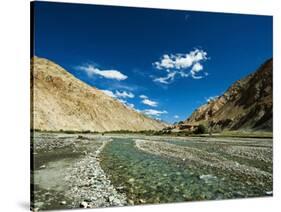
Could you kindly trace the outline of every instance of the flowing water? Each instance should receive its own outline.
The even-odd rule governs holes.
[[[260,182],[254,178],[245,180],[242,176],[238,176],[224,170],[201,166],[190,166],[188,162],[177,159],[150,154],[137,149],[133,138],[115,138],[112,142],[105,147],[102,156],[102,167],[106,172],[116,187],[121,188],[122,191],[126,193],[129,200],[132,204],[178,202],[196,200],[206,200],[251,197],[265,196],[267,192],[272,190],[272,182]],[[207,145],[198,140],[188,142],[175,139],[167,142],[182,146],[190,146],[212,152],[215,150],[221,153],[217,143]],[[253,163],[252,166],[257,166],[254,160],[244,159],[245,164]],[[232,160],[237,160],[238,156],[228,155],[228,157]],[[238,145],[237,143],[230,143],[229,146]],[[266,166],[272,168],[272,163],[271,163]],[[267,172],[272,170],[268,167]],[[240,159],[239,164],[244,158]],[[225,152],[222,154],[227,155]],[[242,144],[245,145],[244,141]]]
[[[102,169],[117,191],[126,195],[128,205],[208,200],[253,197],[272,196],[272,139],[197,138],[159,137],[135,135],[86,135],[75,134],[69,135],[57,133],[50,134],[46,133],[37,133],[33,140],[33,164],[32,195],[34,207],[41,209],[50,209],[71,208],[79,206],[79,202],[84,200],[83,194],[78,202],[74,197],[77,192],[71,194],[70,190],[76,185],[82,186],[83,191],[90,194],[93,188],[105,189],[99,179],[93,180],[89,185],[89,180],[97,169],[92,167],[87,163],[83,163],[81,168],[79,164],[90,154],[96,151],[106,141],[108,142],[97,158]],[[155,144],[155,151],[150,152],[137,148],[136,143],[137,139],[146,141],[149,147]],[[184,159],[176,156],[179,150],[191,157]],[[158,154],[166,144],[170,148],[163,154]],[[96,201],[109,198],[111,193],[103,197],[96,197]],[[74,175],[70,176],[69,170],[81,170]],[[66,181],[68,177],[74,177],[74,182]],[[234,169],[228,168],[234,164]],[[109,203],[105,202],[105,206]]]

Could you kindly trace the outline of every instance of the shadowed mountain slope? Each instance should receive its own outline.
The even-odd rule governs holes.
[[[237,81],[232,85],[228,89],[224,94],[211,101],[195,110],[189,118],[183,123],[188,124],[205,124],[209,129],[228,130],[257,130],[272,131],[273,105],[273,89],[272,85],[273,61],[272,58],[259,67],[257,71],[249,75],[243,79]]]

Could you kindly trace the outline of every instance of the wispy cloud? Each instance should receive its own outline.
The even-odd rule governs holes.
[[[163,114],[167,114],[168,112],[164,110],[164,111],[157,110],[151,109],[145,109],[147,110],[143,110],[142,112],[147,115],[153,116],[157,116],[157,117]]]
[[[124,90],[131,91],[142,90],[143,88],[136,84],[128,84],[126,80],[122,81],[118,81],[114,80],[115,81],[106,81],[102,83],[103,86],[107,88],[110,88],[112,90]]]
[[[140,95],[139,97],[143,100],[141,102],[146,105],[153,107],[157,107],[158,106],[158,102],[151,100],[145,95]]]
[[[177,73],[175,72],[170,72],[172,73],[168,73],[166,77],[163,77],[155,78],[154,81],[157,82],[164,84],[169,84],[174,80],[175,76]]]
[[[158,117],[163,114],[167,114],[168,112],[164,110],[147,109],[143,110],[142,111],[137,109],[134,104],[130,103],[125,99],[128,98],[134,98],[135,96],[133,93],[124,91],[118,91],[118,90],[114,92],[110,90],[100,90],[103,92],[107,95],[115,99],[123,104],[128,107],[138,112],[143,113],[150,116],[157,117]],[[149,106],[154,107],[158,106],[158,102],[150,100],[146,95],[141,95],[139,96],[142,100],[142,103]]]
[[[77,69],[85,71],[89,77],[93,77],[91,76],[96,75],[109,79],[112,79],[120,81],[123,80],[127,79],[128,77],[119,71],[117,70],[102,70],[92,65],[87,65],[83,66],[78,66]]]
[[[110,90],[100,90],[102,91],[107,95],[114,98],[133,98],[136,96],[131,92],[123,91],[119,91],[117,90],[114,92]]]
[[[157,82],[164,84],[169,84],[173,82],[176,76],[183,77],[191,77],[194,79],[200,79],[207,75],[207,71],[203,76],[200,72],[204,71],[203,70],[203,67],[202,62],[206,61],[208,59],[207,54],[208,53],[204,51],[199,49],[195,49],[195,50],[188,52],[190,53],[182,54],[169,54],[171,55],[166,54],[161,57],[159,61],[154,62],[153,65],[157,70],[161,70],[165,71],[166,75],[166,76],[162,77],[158,77],[153,80]]]
[[[134,94],[132,92],[120,91],[117,90],[115,93],[116,96],[120,98],[134,98]]]
[[[133,109],[137,110],[135,108],[135,105],[126,101],[127,100],[121,99],[117,99],[117,100],[126,106],[132,109]]]
[[[179,116],[177,115],[172,116],[176,119],[179,119]]]
[[[107,95],[113,98],[116,98],[116,96],[112,91],[108,90],[100,90],[103,92]]]
[[[147,99],[143,99],[142,102],[143,104],[153,107],[157,107],[158,106],[158,102]]]
[[[140,95],[139,97],[142,99],[146,99],[149,98],[145,95]]]
[[[135,105],[126,101],[125,98],[134,98],[134,94],[130,92],[122,91],[124,92],[115,91],[115,92],[108,90],[100,90],[103,92],[107,95],[115,99],[120,102],[126,106],[139,112],[137,109],[135,109]]]

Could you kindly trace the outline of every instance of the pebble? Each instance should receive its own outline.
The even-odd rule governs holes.
[[[128,201],[129,205],[134,205],[134,201],[130,199]]]
[[[60,204],[62,205],[66,205],[66,201],[61,201]]]
[[[92,208],[114,206],[122,206],[127,204],[127,199],[125,194],[119,193],[114,187],[108,177],[101,168],[99,155],[102,149],[106,144],[108,140],[106,137],[103,142],[92,143],[93,145],[88,145],[87,149],[80,150],[80,143],[76,145],[77,135],[74,139],[70,136],[66,139],[60,140],[56,139],[57,134],[52,134],[53,139],[49,139],[37,138],[36,149],[44,152],[53,151],[58,148],[70,146],[70,151],[78,152],[84,155],[82,158],[74,163],[65,170],[66,175],[64,177],[67,187],[65,190],[65,195],[71,198],[74,202],[68,202],[62,199],[57,202],[61,205],[68,205],[74,208],[80,207],[81,208]],[[41,202],[37,202],[36,207],[41,208]],[[39,169],[47,168],[46,165],[42,165]],[[86,140],[90,144],[90,138]],[[123,189],[121,186],[119,190]],[[85,139],[83,139],[83,144]]]
[[[136,180],[134,178],[130,178],[128,181],[130,183],[132,183]]]
[[[42,169],[46,168],[46,165],[42,165],[41,167],[40,165],[40,169]]]
[[[44,202],[36,202],[35,205],[37,209],[38,207],[38,211],[44,204]]]
[[[265,192],[266,194],[267,195],[271,195],[269,196],[273,195],[273,191],[269,191]]]
[[[109,198],[109,202],[113,202],[115,200],[114,196],[110,196]]]
[[[209,175],[202,175],[199,177],[201,180],[205,180],[206,181],[216,179],[216,177],[212,175],[208,174]]]
[[[120,193],[115,189],[106,175],[100,166],[98,154],[100,153],[106,142],[96,149],[87,149],[87,154],[78,162],[74,164],[69,168],[68,172],[70,177],[65,179],[68,184],[70,189],[67,191],[66,196],[70,196],[74,201],[73,207],[88,208],[92,208],[114,206],[122,206],[127,204],[126,197],[125,195]]]
[[[142,205],[143,204],[147,202],[143,199],[139,199],[139,201]]]
[[[80,207],[83,208],[87,208],[88,204],[88,203],[84,201],[80,203]]]
[[[124,187],[122,186],[118,186],[120,187],[116,187],[116,191],[117,190],[121,191],[124,190]]]

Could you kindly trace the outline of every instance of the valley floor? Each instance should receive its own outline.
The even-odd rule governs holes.
[[[107,134],[103,136],[98,134],[72,134],[35,132],[32,139],[33,161],[32,197],[33,201],[32,208],[36,210],[40,210],[82,207],[86,208],[143,204],[222,199],[251,197],[272,196],[272,138],[201,137],[148,136],[128,134],[120,135]]]

